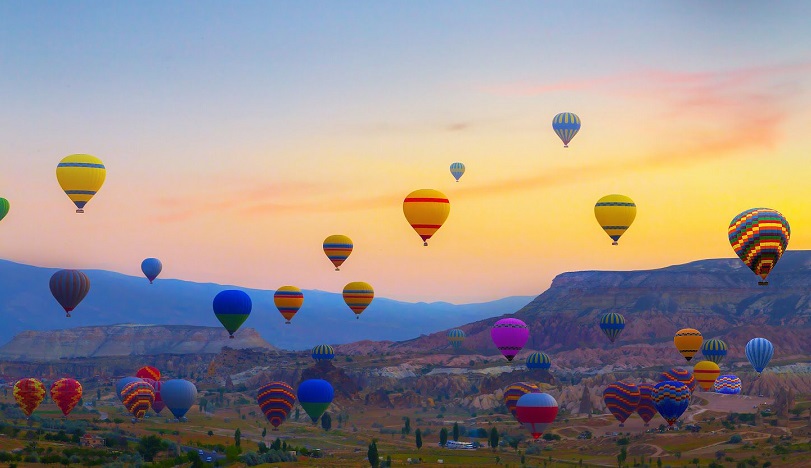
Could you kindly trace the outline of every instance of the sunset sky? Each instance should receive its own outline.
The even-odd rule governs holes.
[[[38,266],[111,270],[139,276],[141,259],[154,255],[164,262],[162,277],[273,290],[283,285],[338,292],[350,281],[369,281],[378,296],[409,301],[481,302],[506,296],[540,294],[560,272],[579,270],[626,270],[655,268],[704,258],[735,257],[726,236],[729,221],[743,210],[764,205],[782,212],[793,228],[789,249],[811,249],[811,35],[808,28],[811,2],[697,1],[660,2],[424,1],[170,1],[12,1],[0,2],[0,194],[10,201],[11,212],[0,224],[0,258]],[[108,178],[98,194],[79,215],[55,179],[56,163],[72,153],[88,153],[103,159]],[[441,190],[451,201],[450,217],[425,248],[402,214],[403,197],[420,187]],[[638,205],[637,219],[615,247],[594,219],[593,203],[611,192],[630,196]],[[340,272],[334,272],[320,245],[329,234],[347,234],[356,246]],[[580,115],[582,130],[566,149],[550,127],[554,114],[566,111]],[[457,184],[447,168],[456,160],[468,170]]]

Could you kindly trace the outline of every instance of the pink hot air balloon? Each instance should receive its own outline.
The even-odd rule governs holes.
[[[534,439],[538,439],[546,428],[555,420],[558,412],[558,405],[555,399],[550,395],[546,393],[527,393],[520,397],[516,405],[516,417],[521,424],[530,431]]]
[[[494,343],[506,358],[511,362],[515,356],[524,346],[529,336],[529,331],[528,327],[523,321],[513,318],[506,318],[498,321],[494,324],[491,330],[491,337]]]
[[[151,385],[154,391],[154,400],[152,404],[152,408],[158,415],[165,408],[165,404],[162,399],[160,391],[161,391],[162,382],[158,380],[157,381],[149,378],[143,378],[144,381]]]

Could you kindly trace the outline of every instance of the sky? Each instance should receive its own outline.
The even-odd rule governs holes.
[[[12,206],[0,227],[0,258],[45,267],[111,270],[139,276],[142,258],[159,257],[164,265],[161,277],[273,290],[283,285],[338,292],[351,280],[372,283],[377,296],[408,301],[468,303],[544,292],[556,275],[569,271],[650,269],[702,259],[735,257],[726,236],[730,220],[745,209],[762,206],[779,210],[792,226],[789,250],[811,249],[811,166],[811,37],[807,26],[811,2],[698,1],[660,2],[420,1],[148,1],[134,2],[13,0],[0,3],[0,193]],[[107,167],[107,182],[79,215],[56,181],[55,166],[73,152],[97,155]],[[420,187],[440,190],[450,199],[451,215],[425,248],[402,214],[402,198]],[[593,203],[612,192],[631,196],[638,208],[634,223],[615,247],[594,219]],[[338,273],[320,248],[329,234],[348,234],[356,247]],[[575,112],[583,126],[566,149],[551,128],[551,120],[558,112]],[[468,168],[457,184],[448,170],[456,160]]]

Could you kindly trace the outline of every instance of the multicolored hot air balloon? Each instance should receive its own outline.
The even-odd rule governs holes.
[[[701,349],[703,356],[707,359],[719,365],[723,359],[727,355],[728,349],[726,343],[719,339],[711,339],[703,342]]]
[[[54,297],[64,309],[67,317],[71,317],[70,312],[85,298],[89,291],[90,287],[90,281],[86,274],[77,270],[59,270],[53,274],[50,280],[49,285],[51,292]]]
[[[312,350],[311,356],[314,360],[319,361],[327,361],[331,360],[335,357],[335,353],[334,349],[331,345],[323,344],[315,346]]]
[[[745,211],[736,216],[731,222],[728,229],[728,235],[730,243],[733,249],[746,266],[762,279],[758,284],[768,286],[767,277],[787,248],[790,236],[790,228],[789,224],[782,214],[775,210],[767,208],[754,208]]]
[[[83,390],[82,385],[74,379],[70,378],[61,378],[52,383],[50,390],[50,394],[52,399],[62,411],[64,416],[67,416],[82,398]]]
[[[618,241],[631,225],[635,219],[636,213],[636,206],[632,199],[626,196],[617,194],[612,194],[600,198],[595,205],[594,210],[595,216],[599,224],[609,237],[613,240],[612,245],[618,245]]]
[[[170,411],[178,420],[182,419],[190,408],[195,404],[197,397],[197,388],[192,382],[182,379],[174,379],[163,382],[161,390],[161,396],[166,406]]]
[[[640,393],[640,399],[637,405],[636,411],[643,420],[646,427],[650,424],[649,423],[658,412],[653,398],[654,386],[646,383],[638,385]]]
[[[654,386],[654,402],[657,410],[668,423],[671,427],[675,423],[688,407],[691,395],[690,391],[686,385],[680,382],[674,381],[665,381],[659,383]]]
[[[678,331],[674,337],[674,344],[683,357],[689,362],[701,347],[703,339],[702,335],[698,330],[690,328],[686,328]]]
[[[8,200],[4,198],[0,197],[0,221],[5,218],[5,217],[8,213],[10,209],[10,204]]]
[[[465,172],[465,165],[460,162],[455,162],[450,165],[450,171],[453,176],[456,180],[457,183],[461,177]]]
[[[311,419],[314,425],[331,403],[334,397],[334,390],[331,384],[325,380],[321,379],[309,379],[301,382],[297,390],[297,397],[302,407]]]
[[[151,379],[156,381],[161,379],[161,375],[160,371],[156,368],[151,366],[143,366],[136,372],[135,376],[142,379]]]
[[[260,387],[258,391],[257,400],[260,408],[268,420],[275,430],[285,421],[296,400],[294,389],[286,383],[282,382],[270,382]]]
[[[537,440],[542,434],[545,429],[555,420],[558,412],[558,405],[555,399],[550,395],[546,393],[527,393],[519,398],[515,407],[517,420],[532,434],[533,438]]]
[[[557,114],[553,119],[552,126],[555,132],[564,144],[564,148],[568,148],[568,145],[571,140],[578,132],[581,127],[581,120],[576,114],[567,112]]]
[[[13,391],[13,395],[17,403],[25,415],[29,417],[36,408],[38,407],[45,397],[46,391],[45,387],[40,380],[33,378],[24,378],[19,380],[14,384]]]
[[[122,402],[127,410],[134,418],[133,422],[137,419],[141,419],[152,405],[155,399],[154,388],[144,380],[136,382],[132,382],[126,385],[121,392]]]
[[[742,389],[742,384],[741,379],[734,375],[725,375],[718,377],[715,382],[713,388],[715,392],[723,394],[739,394]]]
[[[118,396],[119,401],[123,402],[122,392],[124,388],[127,384],[134,382],[141,381],[144,380],[138,377],[131,376],[121,378],[117,381],[115,386],[116,392],[117,398]]]
[[[148,378],[141,379],[153,387],[154,395],[154,400],[151,407],[156,412],[154,413],[159,414],[166,406],[162,399],[161,393],[162,385],[162,381],[155,380]]]
[[[343,298],[346,304],[356,315],[356,319],[359,319],[360,314],[370,305],[374,297],[374,291],[371,285],[365,282],[350,282],[343,288]]]
[[[460,348],[466,336],[465,332],[460,329],[452,329],[447,332],[447,337],[452,347],[457,349]]]
[[[720,369],[718,365],[711,361],[706,360],[698,362],[694,366],[693,373],[698,384],[704,391],[710,391],[713,387],[715,381],[720,374]]]
[[[687,386],[691,393],[695,390],[697,383],[694,376],[690,370],[678,368],[673,368],[668,371],[662,373],[659,377],[659,381],[677,381],[683,383]]]
[[[247,319],[250,314],[252,307],[252,303],[250,297],[244,292],[240,290],[224,290],[217,294],[213,301],[213,308],[215,315],[229,333],[229,337],[233,340],[234,334]]]
[[[93,156],[85,154],[73,154],[62,159],[56,169],[56,175],[58,182],[63,190],[77,208],[76,213],[84,213],[83,208],[101,188],[105,180],[106,170],[101,160]]]
[[[521,320],[514,318],[506,318],[497,321],[491,329],[491,337],[493,342],[506,358],[511,362],[515,356],[522,349],[529,337],[529,330],[527,325]]]
[[[514,417],[517,417],[515,407],[519,398],[525,394],[530,393],[540,393],[540,389],[536,385],[525,382],[517,382],[505,388],[503,395],[503,400],[505,405]]]
[[[339,268],[352,252],[353,248],[353,244],[350,238],[344,235],[330,235],[323,241],[323,249],[325,254],[335,267],[335,271],[339,271]]]
[[[302,291],[298,287],[292,286],[281,286],[274,294],[274,303],[281,314],[286,320],[285,324],[290,324],[290,321],[302,306],[304,298]]]
[[[141,264],[141,269],[143,273],[149,281],[150,284],[153,284],[153,282],[162,271],[162,263],[159,259],[150,257],[143,260]]]
[[[748,342],[745,348],[745,353],[747,358],[758,374],[760,374],[770,361],[773,356],[774,348],[771,342],[764,338],[754,338]]]
[[[432,189],[420,189],[412,192],[404,199],[403,206],[404,215],[411,226],[424,241],[424,246],[428,245],[427,240],[431,238],[435,233],[443,224],[449,215],[450,209],[449,199],[442,193]]]
[[[548,355],[544,353],[540,352],[534,352],[527,357],[526,362],[527,369],[534,370],[538,369],[543,370],[548,370],[551,366],[551,361]]]
[[[600,327],[603,332],[609,339],[611,343],[614,343],[616,338],[617,338],[625,327],[625,318],[620,314],[611,312],[603,315],[600,320]]]
[[[603,393],[603,398],[606,405],[609,410],[615,417],[620,422],[619,426],[624,428],[624,423],[630,415],[636,411],[641,395],[639,388],[634,384],[620,381],[607,386]]]

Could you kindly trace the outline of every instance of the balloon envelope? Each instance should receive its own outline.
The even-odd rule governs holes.
[[[540,393],[540,389],[536,385],[525,382],[519,382],[511,385],[506,388],[503,395],[504,404],[514,417],[518,417],[516,415],[515,405],[520,397],[527,393]]]
[[[282,382],[271,382],[260,387],[258,391],[257,401],[262,411],[269,422],[276,428],[285,421],[296,400],[294,389],[286,383]]]
[[[550,395],[546,393],[527,393],[519,398],[516,404],[516,417],[523,426],[530,431],[534,439],[538,439],[546,428],[555,420],[558,412],[558,405],[555,399]]]
[[[697,385],[695,378],[691,370],[687,370],[679,368],[673,368],[668,371],[662,373],[659,377],[659,381],[677,381],[683,383],[687,386],[691,393],[693,392]]]
[[[510,362],[515,356],[524,346],[529,336],[529,330],[527,325],[521,320],[514,318],[506,318],[497,321],[491,329],[491,339],[496,346]]]
[[[342,293],[344,301],[349,308],[356,314],[356,318],[359,318],[360,314],[370,305],[374,297],[374,290],[370,284],[365,282],[351,282],[346,284]]]
[[[551,361],[548,355],[540,352],[536,352],[529,355],[526,360],[526,364],[527,368],[531,370],[535,370],[539,369],[544,370],[551,368]]]
[[[194,404],[197,398],[197,388],[193,383],[183,379],[174,379],[163,382],[161,390],[162,399],[166,406],[177,419],[181,419]]]
[[[748,342],[745,348],[745,353],[747,358],[757,372],[761,373],[771,360],[774,352],[774,348],[771,342],[764,338],[754,338]]]
[[[615,313],[607,313],[602,316],[600,320],[600,327],[603,332],[609,339],[611,343],[614,343],[617,338],[625,327],[625,319],[621,314]]]
[[[153,282],[162,271],[162,264],[160,260],[156,258],[147,258],[142,261],[141,266],[142,272],[152,285]]]
[[[568,112],[558,113],[553,119],[552,126],[555,132],[564,144],[564,147],[568,147],[568,145],[571,140],[577,133],[581,127],[581,120],[576,114]]]
[[[654,387],[654,402],[658,411],[668,423],[671,427],[675,423],[688,407],[691,394],[690,390],[685,384],[675,381],[666,381],[658,383]]]
[[[4,219],[6,215],[7,215],[10,209],[10,204],[8,200],[4,198],[0,197],[0,220]]]
[[[603,393],[603,398],[606,405],[609,410],[620,423],[621,428],[629,416],[634,413],[640,400],[641,396],[639,389],[634,383],[616,382],[607,386]]]
[[[741,379],[734,375],[721,375],[715,382],[713,388],[715,392],[723,394],[739,394],[742,389],[742,384]]]
[[[719,365],[723,359],[727,355],[728,349],[726,343],[719,339],[711,339],[703,342],[701,349],[702,354],[707,359]]]
[[[690,328],[686,328],[678,331],[674,337],[674,343],[677,349],[688,362],[692,359],[694,355],[698,352],[701,347],[703,339],[702,335],[698,330]]]
[[[430,189],[420,189],[412,192],[406,196],[403,202],[403,212],[408,222],[411,226],[423,240],[426,247],[427,245],[427,240],[431,238],[447,219],[450,211],[450,206],[448,198],[442,193],[436,190]]]
[[[215,315],[229,333],[230,338],[234,337],[233,335],[247,319],[252,309],[252,303],[250,297],[244,292],[240,290],[224,290],[217,294],[213,301],[213,308]]]
[[[122,398],[121,394],[124,388],[128,384],[133,382],[142,381],[140,377],[129,376],[128,377],[124,377],[120,379],[116,382],[116,394],[119,400],[123,402],[123,398]]]
[[[75,205],[78,213],[84,213],[83,208],[93,197],[99,191],[105,180],[106,170],[101,160],[93,156],[85,154],[73,154],[62,159],[56,169],[56,175],[58,182],[65,193]]]
[[[90,287],[90,282],[85,273],[77,270],[59,270],[52,275],[49,282],[49,287],[53,296],[66,312],[66,316],[71,317],[70,312],[85,298],[89,291]]]
[[[455,162],[450,165],[450,171],[453,176],[456,179],[457,183],[465,171],[465,165],[460,162]]]
[[[618,245],[618,241],[631,225],[635,218],[637,209],[635,204],[632,199],[626,196],[617,194],[611,194],[603,197],[596,202],[594,209],[594,214],[599,224],[606,233],[613,241],[612,245]]]
[[[339,271],[339,268],[353,251],[353,244],[350,238],[344,235],[330,235],[323,241],[323,250],[325,254],[335,267],[335,271]]]
[[[638,386],[640,393],[640,399],[637,405],[636,411],[645,423],[646,427],[648,424],[658,412],[653,399],[654,385],[644,383],[646,384],[639,384]]]
[[[121,394],[122,398],[122,402],[129,413],[137,419],[143,418],[146,413],[154,401],[155,396],[153,387],[144,380],[128,383],[122,390]]]
[[[23,412],[27,417],[31,415],[34,410],[38,407],[45,397],[46,391],[45,387],[40,380],[33,378],[24,378],[15,382],[13,389],[13,395],[17,403]]]
[[[334,349],[331,345],[323,344],[315,346],[312,350],[311,356],[314,360],[319,361],[326,361],[331,360],[335,357],[335,353]]]
[[[760,285],[767,285],[767,277],[785,251],[790,237],[790,227],[786,219],[778,211],[767,208],[755,208],[744,211],[731,220],[728,230],[728,235],[731,246],[740,259],[757,275],[761,277]]]
[[[282,286],[274,292],[274,304],[280,313],[285,319],[287,324],[291,323],[290,321],[295,315],[303,304],[304,297],[302,292],[298,287],[292,286]]]
[[[143,381],[147,382],[153,388],[154,394],[154,400],[151,407],[158,415],[165,407],[165,403],[163,402],[161,394],[162,383],[163,382],[148,378],[143,378]]]
[[[693,373],[698,384],[704,391],[710,391],[713,387],[715,381],[720,374],[720,367],[714,362],[705,360],[699,362],[694,365]]]
[[[63,413],[66,417],[81,399],[83,392],[82,385],[76,380],[69,378],[63,378],[55,381],[51,386],[50,391],[51,397]]]
[[[160,372],[157,368],[150,366],[143,366],[136,372],[135,376],[139,378],[145,379],[160,380],[161,376]]]
[[[460,348],[466,336],[465,332],[460,329],[453,329],[448,331],[447,336],[448,340],[453,348]]]
[[[324,413],[331,403],[334,397],[334,390],[331,384],[325,380],[321,379],[310,379],[301,382],[297,390],[297,397],[302,407],[311,419],[314,424],[323,413]]]

